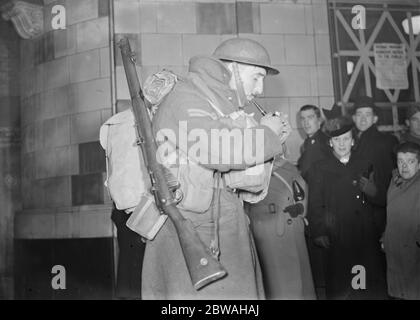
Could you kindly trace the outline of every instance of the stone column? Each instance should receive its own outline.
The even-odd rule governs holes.
[[[21,208],[20,193],[20,110],[19,87],[19,38],[13,28],[12,24],[0,19],[0,300],[5,299],[13,299],[14,293],[14,283],[13,279],[14,269],[13,238],[14,240],[14,220],[15,212]]]

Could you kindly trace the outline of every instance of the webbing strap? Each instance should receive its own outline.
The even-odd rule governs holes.
[[[219,237],[219,231],[220,207],[220,187],[221,173],[217,171],[215,174],[216,178],[215,185],[216,190],[215,191],[215,198],[217,202],[215,210],[213,208],[212,210],[212,214],[214,222],[213,237],[213,238],[210,243],[210,251],[214,258],[218,259],[220,254]]]
[[[276,172],[273,172],[272,174],[284,183],[289,190],[292,196],[293,201],[295,204],[295,201],[293,195],[293,190],[291,186],[281,175]]]

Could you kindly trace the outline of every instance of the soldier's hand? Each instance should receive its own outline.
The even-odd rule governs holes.
[[[359,181],[359,187],[362,192],[371,197],[375,197],[377,193],[377,188],[374,182],[373,175],[373,171],[370,175],[369,179],[366,179],[368,178],[362,176]]]
[[[289,136],[292,131],[292,129],[288,121],[286,120],[287,121],[283,121],[283,126],[281,131],[280,136],[281,143],[284,143]]]
[[[315,244],[316,245],[320,247],[328,249],[330,246],[330,242],[328,236],[321,236],[314,238],[314,240],[313,240]]]
[[[261,118],[260,123],[262,125],[264,125],[270,128],[276,135],[280,135],[282,133],[284,125],[283,122],[282,118],[276,115],[272,114],[267,114]]]

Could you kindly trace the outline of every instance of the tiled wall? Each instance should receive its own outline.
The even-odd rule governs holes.
[[[111,95],[109,33],[109,0],[66,0],[50,1],[44,0],[44,33],[40,38],[32,40],[21,40],[21,103],[22,153],[22,184],[23,210],[16,218],[16,238],[60,238],[110,236],[112,232],[110,218],[110,202],[103,184],[105,173],[105,158],[103,150],[99,144],[99,127],[111,114]],[[51,26],[51,7],[57,4],[63,5],[66,10],[66,30],[53,30]]]
[[[168,68],[182,74],[186,72],[189,58],[196,54],[211,54],[217,45],[225,39],[239,35],[257,40],[269,50],[273,64],[279,68],[280,72],[278,76],[267,78],[265,85],[265,96],[258,101],[269,110],[277,110],[288,113],[294,130],[287,142],[291,161],[296,161],[299,155],[299,148],[303,141],[303,133],[298,129],[297,112],[302,105],[310,103],[329,109],[333,102],[333,91],[326,0],[269,0],[239,1],[230,0],[214,1],[193,1],[189,0],[167,1],[135,0],[114,0],[115,30],[116,36],[125,35],[131,39],[131,44],[137,52],[138,70],[142,79],[162,68]],[[129,96],[124,73],[119,53],[116,51],[116,70],[118,110],[124,109]]]

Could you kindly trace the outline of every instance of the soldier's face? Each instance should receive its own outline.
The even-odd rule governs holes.
[[[321,119],[319,118],[318,117],[313,109],[308,109],[310,110],[304,110],[300,112],[300,119],[302,127],[307,135],[310,136],[314,135],[320,128],[321,123]]]
[[[411,179],[418,171],[420,169],[420,165],[419,160],[417,156],[417,154],[411,152],[401,153],[403,152],[398,152],[397,157],[397,161],[398,169],[399,173],[403,179],[408,180],[406,179]]]
[[[358,109],[357,109],[356,113],[353,116],[353,120],[356,126],[359,131],[363,132],[370,128],[371,126],[377,122],[378,118],[374,113],[371,107],[363,107]]]
[[[417,137],[420,137],[420,112],[415,113],[410,119],[408,124],[409,126],[410,134]]]
[[[339,158],[345,157],[350,155],[352,144],[353,146],[353,140],[352,133],[353,132],[349,131],[337,137],[333,137],[330,139],[330,143],[332,147],[334,152],[339,156]]]
[[[257,96],[263,93],[264,86],[263,81],[266,75],[266,70],[263,68],[255,66],[239,64],[239,73],[242,80],[244,90],[247,100],[249,101],[253,99]]]

